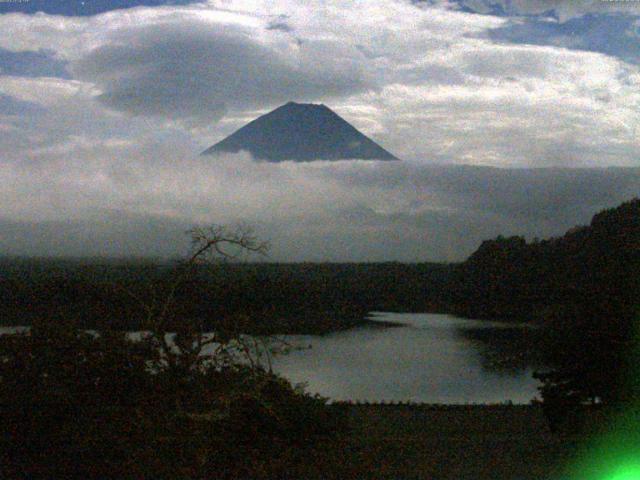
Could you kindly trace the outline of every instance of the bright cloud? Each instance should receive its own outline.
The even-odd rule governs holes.
[[[520,171],[433,166],[460,164],[518,168],[640,166],[638,114],[640,107],[640,69],[624,55],[617,55],[581,37],[542,42],[543,18],[517,31],[517,42],[491,32],[507,31],[529,14],[540,15],[550,4],[562,19],[578,19],[585,11],[563,8],[553,2],[507,2],[498,15],[497,2],[474,2],[476,14],[460,10],[460,2],[357,1],[231,0],[188,5],[134,8],[81,17],[15,13],[0,15],[0,124],[0,174],[3,217],[13,222],[98,222],[107,209],[140,218],[154,218],[176,227],[198,222],[243,220],[259,224],[265,233],[285,245],[279,255],[286,258],[345,259],[458,259],[471,251],[481,239],[498,233],[555,234],[638,191],[638,170],[593,170]],[[216,161],[197,157],[198,153],[248,121],[288,100],[323,102],[404,161],[399,164],[259,164],[241,156]],[[42,58],[41,77],[33,70],[2,68],[2,60]]]

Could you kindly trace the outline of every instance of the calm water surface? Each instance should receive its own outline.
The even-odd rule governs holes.
[[[489,369],[480,344],[473,338],[480,334],[485,338],[512,330],[517,334],[522,328],[503,323],[468,320],[440,314],[415,314],[375,313],[370,317],[375,321],[389,321],[403,323],[403,327],[383,328],[362,327],[323,336],[295,335],[285,337],[288,342],[301,347],[312,346],[273,358],[273,369],[295,383],[307,383],[307,391],[320,394],[333,400],[388,401],[408,401],[434,403],[496,403],[500,402],[527,403],[537,395],[537,382],[531,377],[532,369],[528,367],[504,370]],[[14,332],[22,327],[0,327],[0,334]]]
[[[406,326],[394,328],[359,328],[323,336],[288,336],[287,339],[299,345],[311,345],[311,349],[294,351],[274,359],[274,369],[295,383],[307,382],[307,390],[337,400],[386,401],[409,401],[435,403],[493,403],[509,401],[516,403],[527,403],[537,395],[537,383],[532,377],[532,368],[497,372],[487,368],[477,343],[464,334],[479,329],[497,331],[514,328],[507,324],[461,319],[450,315],[378,313],[372,315],[372,320],[401,322]]]

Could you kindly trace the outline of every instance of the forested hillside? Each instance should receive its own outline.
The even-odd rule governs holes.
[[[247,264],[222,263],[199,266],[194,273],[175,293],[176,319],[195,318],[209,329],[221,321],[237,323],[240,330],[255,333],[319,333],[352,327],[363,322],[368,312],[375,310],[398,311],[432,311],[445,309],[439,300],[445,296],[444,290],[452,267],[448,265],[383,263],[377,264],[280,264],[258,263]],[[169,291],[174,273],[174,265],[149,262],[126,262],[69,260],[5,259],[0,265],[0,322],[6,325],[25,325],[39,317],[54,317],[74,318],[83,326],[94,327],[106,323],[116,328],[137,329],[145,313],[140,300],[163,300]]]
[[[209,328],[222,319],[235,322],[245,331],[259,333],[319,333],[351,327],[362,322],[369,311],[446,312],[473,318],[547,322],[575,311],[601,309],[612,317],[627,312],[637,297],[640,247],[640,200],[636,199],[595,215],[589,226],[575,227],[561,237],[530,242],[521,237],[501,237],[483,242],[475,253],[462,264],[419,263],[324,264],[224,263],[199,266],[175,293],[177,318],[195,318]],[[7,258],[0,260],[0,322],[6,325],[30,324],[34,317],[74,317],[83,326],[97,326],[105,322],[117,328],[137,328],[143,313],[139,299],[163,299],[170,287],[175,264],[146,261],[19,259]]]
[[[594,216],[589,226],[575,227],[561,237],[527,243],[523,237],[511,237],[485,241],[471,257],[456,267],[450,291],[454,296],[452,310],[459,314],[478,318],[530,320],[547,320],[566,309],[600,308],[612,315],[619,314],[637,300],[640,267],[640,200],[634,199],[615,208],[603,211]]]

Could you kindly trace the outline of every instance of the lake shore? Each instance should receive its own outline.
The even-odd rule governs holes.
[[[338,403],[331,406],[338,414],[345,415],[351,428],[350,433],[324,445],[312,453],[318,457],[310,458],[309,465],[317,465],[317,471],[304,472],[305,478],[411,479],[445,479],[555,480],[562,477],[562,470],[572,459],[580,443],[580,438],[563,436],[550,432],[540,407],[536,405],[359,405]]]

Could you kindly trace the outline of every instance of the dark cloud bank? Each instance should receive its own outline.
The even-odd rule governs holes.
[[[350,56],[360,54],[352,48],[319,40],[302,40],[294,49],[291,45],[260,39],[253,30],[237,25],[217,25],[197,20],[186,20],[179,23],[143,26],[120,30],[112,39],[110,44],[97,48],[75,65],[73,71],[78,78],[92,82],[103,91],[99,98],[106,106],[133,114],[154,115],[177,119],[210,121],[223,115],[229,109],[238,110],[278,105],[292,99],[308,100],[337,97],[362,91],[367,85],[364,73]],[[341,49],[344,57],[341,61]]]

